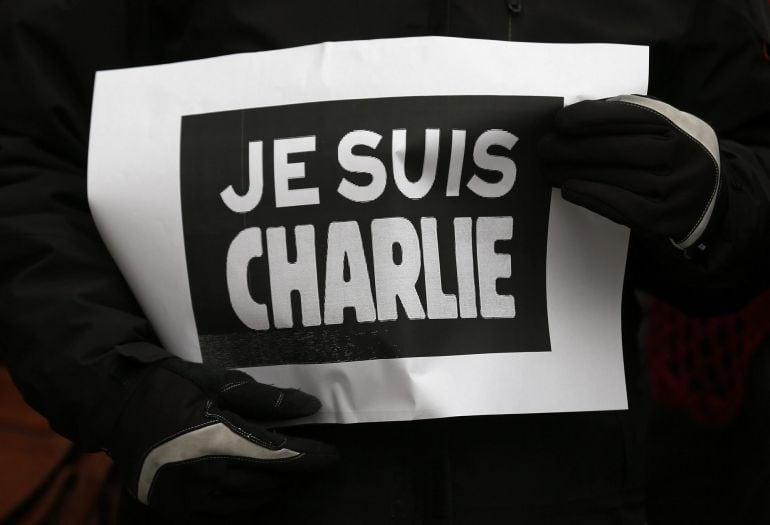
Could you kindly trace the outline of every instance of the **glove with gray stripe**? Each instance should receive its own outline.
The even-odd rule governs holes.
[[[580,102],[566,107],[558,114],[555,132],[542,140],[539,149],[547,175],[553,184],[561,187],[564,198],[647,235],[669,238],[682,251],[694,247],[705,249],[702,240],[722,203],[719,149],[716,134],[710,126],[696,117],[657,100],[634,95],[626,95],[603,100]]]
[[[315,441],[283,435],[268,429],[275,421],[311,415],[322,406],[315,397],[295,389],[283,389],[259,383],[241,371],[216,369],[172,358],[156,363],[146,372],[120,418],[109,452],[122,472],[128,494],[174,522],[235,522],[241,517],[254,517],[259,506],[272,499],[289,483],[302,477],[304,473],[326,466],[335,460],[337,451],[331,446]]]

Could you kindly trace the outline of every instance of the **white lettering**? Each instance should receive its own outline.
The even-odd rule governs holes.
[[[377,157],[358,155],[353,154],[353,148],[358,145],[363,145],[375,150],[383,137],[375,132],[364,130],[356,130],[348,133],[341,139],[338,148],[338,162],[342,168],[352,173],[365,173],[370,175],[372,180],[369,184],[363,186],[354,183],[345,178],[342,179],[337,189],[338,193],[348,199],[355,202],[370,202],[381,196],[386,187],[387,173],[385,166]]]
[[[453,197],[459,196],[459,192],[466,144],[466,131],[452,129],[452,138],[450,162],[448,175],[446,196]]]
[[[428,319],[457,319],[457,302],[455,294],[445,294],[442,287],[441,268],[437,231],[437,220],[432,217],[422,217],[421,222],[421,234],[423,250],[423,258],[424,278]]]
[[[274,144],[274,172],[276,208],[319,204],[319,190],[315,187],[290,189],[289,184],[290,180],[305,178],[305,162],[289,163],[288,158],[289,154],[315,151],[316,143],[316,136],[308,136],[282,139],[275,139]]]
[[[481,316],[485,318],[515,318],[515,301],[513,295],[498,295],[497,290],[497,279],[511,277],[511,257],[507,254],[503,254],[495,252],[495,242],[502,240],[510,240],[512,236],[513,217],[478,217],[476,225],[477,256]]]
[[[269,275],[274,323],[277,328],[289,328],[293,327],[291,300],[291,292],[297,290],[300,295],[303,326],[316,326],[321,324],[315,245],[315,234],[313,225],[297,225],[294,230],[297,256],[295,263],[288,263],[286,228],[282,227],[268,228],[266,232],[268,252]]]
[[[231,211],[238,213],[246,213],[251,211],[258,206],[262,196],[263,188],[263,145],[262,141],[256,141],[248,143],[248,189],[245,195],[238,195],[235,191],[232,184],[220,193],[221,198]]]
[[[262,249],[261,230],[257,227],[251,227],[240,232],[232,241],[228,250],[226,262],[226,281],[232,307],[237,317],[248,327],[254,330],[266,330],[270,328],[267,309],[265,305],[255,301],[250,294],[248,279],[248,266],[251,259],[262,257]]]
[[[500,172],[501,178],[497,182],[491,183],[484,180],[475,173],[467,185],[469,189],[479,196],[487,198],[498,198],[507,194],[512,188],[515,182],[517,169],[513,159],[503,156],[491,155],[487,150],[492,146],[498,145],[511,150],[518,140],[516,136],[507,131],[498,129],[486,130],[480,135],[474,146],[473,156],[475,164],[482,169]]]
[[[403,195],[411,199],[419,199],[425,196],[433,186],[436,176],[440,130],[436,129],[425,129],[425,147],[422,173],[420,179],[415,182],[410,181],[406,176],[405,167],[405,160],[407,143],[406,129],[394,129],[392,133],[392,165],[394,180],[398,188]]]
[[[327,254],[325,288],[324,323],[328,325],[340,324],[344,321],[343,310],[347,307],[355,308],[357,322],[373,322],[376,318],[376,314],[360,230],[356,221],[347,221],[345,222],[334,222],[329,225],[327,241]],[[344,280],[344,269],[346,259],[349,267],[349,280]]]
[[[476,291],[473,256],[472,221],[471,217],[459,217],[454,219],[455,243],[455,252],[458,286],[458,299],[461,318],[477,318]]]
[[[407,219],[400,217],[374,219],[371,224],[375,281],[375,289],[378,317],[380,321],[397,319],[397,298],[399,299],[409,319],[425,319],[425,313],[415,287],[420,274],[421,262],[419,240],[415,229]],[[393,256],[394,245],[398,245],[401,255],[401,262],[397,264]]]

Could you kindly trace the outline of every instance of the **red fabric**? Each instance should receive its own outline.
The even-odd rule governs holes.
[[[0,365],[0,522],[4,525],[108,525],[116,522],[118,488],[110,459],[102,453],[84,454],[76,452],[71,442],[53,432],[44,418],[27,406],[12,382],[6,369]]]
[[[653,398],[668,406],[685,410],[697,421],[712,424],[724,424],[735,416],[743,401],[748,365],[753,352],[770,334],[770,291],[767,291],[736,314],[706,318],[693,318],[662,302],[654,302],[650,309],[649,328],[647,340],[647,352]]]

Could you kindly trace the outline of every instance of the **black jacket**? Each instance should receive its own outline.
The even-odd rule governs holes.
[[[770,67],[767,44],[770,37],[765,1],[617,1],[443,0],[370,2],[288,0],[281,2],[150,0],[6,0],[0,4],[0,292],[0,342],[15,379],[29,403],[46,416],[56,430],[93,450],[104,447],[141,365],[165,355],[95,230],[87,205],[85,172],[93,75],[97,70],[285,47],[330,40],[435,35],[541,42],[612,42],[651,45],[650,94],[709,122],[719,136],[728,203],[707,255],[690,261],[665,241],[633,238],[629,262],[629,282],[683,306],[701,310],[723,310],[740,303],[767,286],[770,255]],[[340,445],[349,458],[332,482],[319,485],[302,511],[323,517],[340,497],[363,513],[392,519],[492,517],[494,510],[550,506],[554,501],[602,501],[609,515],[621,516],[623,504],[638,488],[637,428],[627,412],[483,418],[305,429],[307,433]],[[631,357],[634,320],[629,318],[627,365],[633,414],[637,356]],[[633,306],[623,313],[633,319]],[[383,452],[373,460],[371,449]]]

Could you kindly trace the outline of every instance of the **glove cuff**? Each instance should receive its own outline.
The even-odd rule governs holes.
[[[721,226],[724,221],[729,199],[727,190],[723,179],[722,179],[708,217],[708,221],[700,231],[696,241],[686,246],[676,242],[672,239],[669,240],[673,246],[680,250],[685,259],[700,260],[707,256],[713,244],[717,242],[720,234]]]
[[[715,213],[718,199],[723,184],[721,175],[719,145],[716,133],[707,123],[691,114],[677,109],[670,105],[652,98],[635,95],[622,95],[608,100],[632,105],[643,108],[656,114],[665,119],[701,148],[713,164],[713,189],[697,220],[688,233],[682,239],[670,239],[674,246],[683,251],[696,247],[704,236]]]

